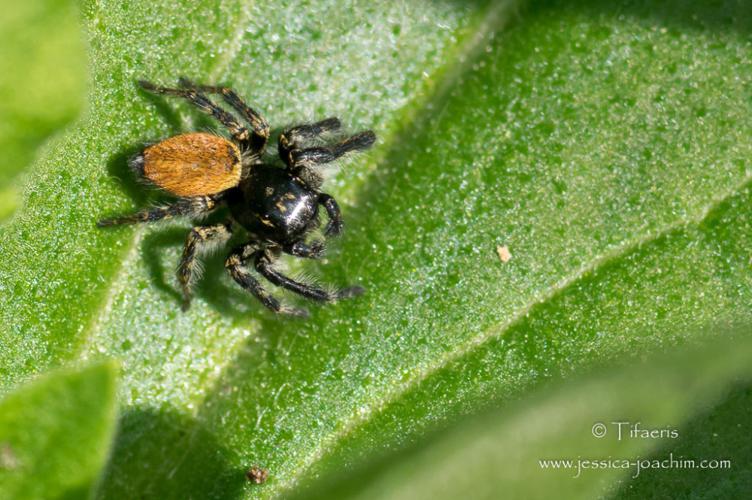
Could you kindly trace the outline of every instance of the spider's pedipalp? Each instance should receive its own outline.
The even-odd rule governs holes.
[[[339,205],[333,197],[325,193],[320,193],[318,199],[318,203],[324,206],[325,209],[329,218],[325,231],[325,236],[336,236],[342,233],[343,227],[343,222]]]
[[[315,241],[308,243],[300,240],[284,247],[284,251],[289,254],[301,258],[319,259],[323,256],[325,249],[324,241]]]

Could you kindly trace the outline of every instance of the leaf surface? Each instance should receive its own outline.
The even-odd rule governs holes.
[[[16,499],[82,498],[91,497],[107,457],[114,432],[116,417],[116,366],[110,362],[91,366],[76,371],[64,370],[49,374],[7,395],[0,403],[0,497]]]
[[[0,221],[9,216],[17,206],[18,175],[33,159],[41,142],[74,119],[83,105],[85,76],[85,54],[75,2],[69,1],[38,0],[27,2],[10,2],[3,6],[3,15],[0,19],[0,119],[0,198]]]
[[[667,497],[676,497],[690,491],[720,498],[743,497],[750,484],[738,460],[730,458],[740,446],[708,452],[707,442],[719,436],[710,430],[718,430],[727,443],[734,439],[743,440],[742,420],[725,420],[726,426],[711,426],[712,419],[704,419],[705,429],[685,425],[684,418],[698,412],[706,412],[731,388],[747,389],[733,393],[735,399],[744,401],[752,373],[752,337],[740,334],[667,356],[653,356],[649,361],[601,371],[541,390],[535,391],[503,411],[492,411],[437,434],[427,445],[391,455],[360,470],[343,475],[336,481],[319,481],[296,498],[412,499],[417,498],[454,499],[471,493],[472,498],[519,498],[550,498],[553,491],[561,498],[610,498],[622,485],[628,498],[648,498],[666,482],[660,475],[690,476],[697,479],[688,491],[676,480],[672,489],[661,490]],[[636,480],[640,486],[653,481],[653,486],[630,492],[627,487]],[[704,442],[699,450],[680,446],[684,443]]]
[[[608,2],[533,2],[516,16],[513,3],[415,2],[385,6],[364,2],[288,2],[282,6],[229,2],[199,6],[189,3],[84,3],[93,84],[87,116],[47,152],[34,169],[21,213],[0,230],[0,318],[8,328],[0,337],[4,389],[46,367],[109,355],[123,362],[121,433],[101,493],[270,497],[293,490],[304,477],[342,469],[375,451],[409,444],[431,428],[521,393],[550,377],[685,342],[704,326],[748,321],[752,286],[748,248],[752,247],[750,176],[750,8],[742,2],[622,1],[618,10]],[[182,74],[202,81],[231,83],[276,126],[339,114],[352,130],[374,128],[381,138],[372,155],[347,161],[325,187],[342,201],[348,230],[321,265],[288,263],[333,284],[362,283],[369,291],[362,299],[314,309],[311,321],[297,322],[270,316],[224,276],[222,254],[209,258],[193,309],[182,314],[172,274],[188,224],[102,231],[92,225],[100,217],[146,204],[152,198],[128,178],[125,160],[145,140],[211,125],[183,105],[138,93],[132,82],[141,77],[168,84]],[[242,473],[255,462],[270,469],[270,482],[260,487],[247,485]],[[496,252],[506,245],[512,258],[502,263]]]

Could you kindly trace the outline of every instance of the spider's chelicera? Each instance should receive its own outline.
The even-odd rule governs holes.
[[[335,160],[350,152],[368,149],[376,141],[373,131],[364,131],[327,146],[312,146],[311,142],[325,134],[339,130],[341,124],[337,117],[293,127],[282,132],[278,141],[278,153],[285,167],[264,163],[263,158],[270,133],[269,124],[230,88],[195,84],[180,78],[178,88],[161,87],[145,81],[138,82],[145,89],[154,93],[178,96],[186,99],[202,111],[213,116],[229,130],[232,141],[210,133],[196,132],[175,136],[147,147],[130,162],[131,166],[140,176],[178,198],[169,205],[143,210],[133,214],[100,220],[99,227],[155,221],[178,216],[196,217],[205,215],[223,203],[229,207],[230,219],[220,224],[193,227],[188,236],[177,272],[184,298],[184,308],[190,304],[197,258],[202,249],[229,241],[234,225],[242,226],[250,236],[248,242],[234,249],[226,260],[225,265],[232,278],[272,311],[305,317],[306,310],[285,305],[268,293],[249,271],[247,264],[252,263],[258,273],[274,284],[316,301],[330,301],[360,295],[364,290],[357,285],[334,291],[291,279],[274,269],[273,263],[283,252],[297,257],[319,259],[324,252],[324,241],[307,241],[307,236],[320,225],[319,206],[323,206],[329,218],[323,233],[326,237],[337,236],[342,230],[342,220],[339,207],[334,198],[320,191],[323,178],[317,167]],[[208,93],[221,95],[225,102],[248,122],[250,130],[234,116],[207,98]]]

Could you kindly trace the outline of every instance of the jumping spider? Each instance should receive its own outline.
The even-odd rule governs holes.
[[[177,273],[184,299],[184,309],[189,306],[198,253],[210,244],[226,243],[231,236],[233,223],[245,229],[250,236],[249,241],[233,250],[225,262],[226,268],[236,282],[274,312],[306,317],[307,310],[283,305],[265,290],[245,267],[251,261],[256,270],[270,282],[315,301],[330,301],[360,295],[364,290],[359,285],[331,291],[291,279],[274,269],[273,264],[282,252],[301,258],[320,258],[324,250],[324,241],[306,242],[306,236],[319,226],[319,205],[323,206],[329,218],[324,233],[326,237],[338,235],[342,230],[342,220],[339,207],[334,198],[320,190],[323,179],[316,166],[331,162],[350,152],[368,149],[375,141],[375,135],[370,129],[325,147],[310,147],[310,142],[329,132],[338,131],[341,125],[337,118],[330,118],[314,123],[295,126],[282,132],[278,141],[278,153],[285,168],[264,163],[263,156],[271,132],[268,123],[230,88],[195,84],[181,77],[178,88],[161,87],[146,81],[138,82],[146,91],[185,98],[203,112],[211,115],[229,130],[232,140],[204,132],[182,134],[149,146],[130,161],[131,168],[141,177],[178,198],[174,203],[100,221],[99,227],[155,221],[179,216],[200,217],[225,203],[229,208],[230,219],[220,224],[193,227],[188,235]],[[250,131],[234,116],[207,98],[206,93],[217,94],[250,124]]]

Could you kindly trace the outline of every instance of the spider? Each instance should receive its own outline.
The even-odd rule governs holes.
[[[299,258],[320,259],[325,249],[324,240],[305,241],[310,233],[320,226],[319,206],[323,207],[329,217],[323,235],[329,237],[341,234],[343,223],[339,207],[334,198],[320,190],[323,178],[317,167],[335,160],[348,153],[367,149],[375,143],[376,135],[368,129],[327,146],[312,147],[310,143],[325,134],[338,131],[342,125],[336,117],[296,126],[283,130],[278,140],[278,153],[285,168],[263,162],[263,157],[270,134],[269,124],[230,88],[196,84],[182,77],[177,88],[162,87],[146,81],[138,82],[143,89],[152,93],[181,97],[217,120],[229,130],[232,140],[205,132],[193,132],[175,136],[149,146],[129,161],[130,166],[139,177],[177,197],[173,203],[99,221],[99,227],[150,222],[181,216],[201,217],[223,204],[229,207],[230,217],[224,223],[194,226],[187,237],[177,273],[182,292],[184,310],[190,305],[199,254],[214,245],[224,244],[229,240],[235,225],[244,228],[249,236],[249,241],[232,250],[225,262],[226,269],[236,282],[273,312],[305,317],[307,310],[286,305],[267,292],[246,266],[251,262],[258,273],[272,283],[313,300],[324,302],[357,296],[365,292],[361,286],[352,286],[333,291],[291,279],[275,269],[273,264],[283,252]],[[248,122],[250,130],[233,115],[210,100],[206,94],[220,94],[225,102]]]

